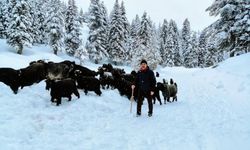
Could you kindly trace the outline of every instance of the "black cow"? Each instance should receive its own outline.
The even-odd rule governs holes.
[[[94,77],[88,77],[82,76],[82,72],[80,70],[76,70],[75,73],[76,80],[77,84],[77,88],[82,89],[84,89],[85,95],[87,95],[88,91],[94,91],[97,95],[101,96],[102,93],[100,89],[100,81]]]
[[[113,67],[110,63],[108,64],[103,64],[103,66],[101,68],[106,72],[112,72],[113,71]]]
[[[47,71],[48,73],[47,78],[51,80],[64,79],[68,78],[70,73],[73,69],[73,66],[66,64],[62,62],[60,63],[48,62],[47,65]]]
[[[112,74],[114,78],[114,86],[119,92],[121,96],[125,96],[129,99],[130,99],[132,95],[132,91],[131,86],[134,81],[133,79],[136,74],[132,73],[133,74],[128,74],[126,75],[121,72],[119,71],[121,70],[116,70],[115,68],[112,72]],[[138,91],[136,87],[134,90],[134,95],[133,95],[136,102],[137,98]]]
[[[158,89],[163,92],[162,93],[162,94],[164,98],[164,102],[166,105],[166,101],[169,102],[171,102],[170,100],[171,96],[173,98],[172,102],[176,101],[177,101],[177,95],[178,89],[177,85],[173,80],[173,79],[170,80],[170,84],[169,84],[164,80],[166,79],[163,79],[163,83],[161,83],[157,84]]]
[[[61,103],[62,96],[63,97],[67,97],[70,102],[72,98],[71,95],[73,94],[79,98],[80,98],[80,95],[78,91],[74,80],[70,79],[65,79],[63,80],[57,80],[59,81],[53,80],[46,80],[46,88],[47,90],[51,89],[50,93],[51,97],[51,102],[54,102],[55,98],[56,100],[57,105],[58,107]]]
[[[76,64],[74,68],[74,71],[78,70],[81,71],[81,75],[87,77],[94,77],[98,75],[99,74],[95,71],[89,69],[80,65],[78,65]]]
[[[81,75],[84,76],[94,77],[98,75],[98,73],[92,70],[91,70],[86,67],[79,65],[75,64],[75,62],[73,61],[69,61],[67,60],[60,63],[65,64],[71,68],[69,75],[70,78],[74,78],[74,73],[76,70],[80,70],[81,71]]]
[[[11,89],[14,93],[15,94],[17,94],[18,90],[18,89],[20,86],[20,77],[21,73],[20,75],[20,70],[16,70],[11,68],[0,68],[0,82],[2,82],[10,87]]]
[[[113,90],[114,86],[114,82],[115,82],[113,77],[111,73],[110,72],[106,72],[102,69],[104,68],[100,68],[99,67],[98,72],[100,76],[99,78],[102,88],[105,89],[105,88],[109,89],[110,86]]]
[[[21,88],[25,87],[26,86],[30,86],[34,84],[34,83],[38,83],[43,80],[46,79],[47,75],[47,64],[44,62],[32,62],[30,66],[26,67],[27,68],[20,69],[20,84]]]

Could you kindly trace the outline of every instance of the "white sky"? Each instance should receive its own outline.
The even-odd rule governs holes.
[[[163,22],[163,19],[168,19],[166,20],[174,19],[177,23],[179,27],[180,28],[185,18],[188,18],[191,24],[191,27],[193,30],[200,31],[212,23],[216,20],[216,18],[209,16],[208,12],[205,11],[206,8],[210,6],[213,2],[215,0],[124,0],[128,19],[130,21],[134,18],[136,14],[142,15],[144,11],[147,11],[151,18],[156,24],[158,27],[158,24]],[[89,6],[90,0],[76,0],[78,7],[79,7],[83,8],[84,12],[87,11]],[[115,0],[104,0],[104,2],[109,12],[112,10]]]

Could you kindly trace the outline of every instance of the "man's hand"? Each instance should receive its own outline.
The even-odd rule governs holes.
[[[133,85],[131,87],[133,91],[135,89],[135,85]]]
[[[150,95],[153,96],[154,94],[153,90],[152,92],[151,90]]]

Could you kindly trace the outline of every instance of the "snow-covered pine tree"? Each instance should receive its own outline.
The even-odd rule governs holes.
[[[205,67],[209,67],[215,65],[219,62],[223,60],[223,51],[218,50],[218,46],[216,44],[218,40],[218,39],[215,38],[210,36],[209,38],[208,36],[207,43],[207,49],[205,59],[206,57],[205,62]]]
[[[150,49],[148,51],[148,55],[145,57],[143,57],[149,61],[149,65],[152,69],[156,69],[158,64],[160,64],[161,61],[162,63],[161,53],[160,55],[159,47],[159,43],[158,39],[159,39],[158,31],[154,23],[152,26],[151,44]],[[150,22],[152,22],[151,19]]]
[[[77,7],[75,3],[75,0],[69,0],[68,2],[68,6],[66,14],[65,25],[66,34],[65,41],[65,49],[68,55],[73,56],[75,55],[76,51],[81,51],[78,49],[82,49],[82,41],[80,38],[81,33],[80,32],[80,24],[78,12]]]
[[[5,38],[5,32],[4,21],[5,23],[4,15],[4,11],[6,7],[6,2],[4,1],[0,1],[0,7],[1,5],[0,10],[0,38]]]
[[[126,10],[124,5],[124,1],[122,1],[120,9],[121,9],[121,15],[123,23],[124,35],[124,40],[123,44],[124,43],[123,47],[125,48],[125,60],[128,61],[129,61],[130,57],[129,59],[129,44],[130,46],[129,42],[130,38],[129,40],[130,30],[130,25],[127,19],[126,14]]]
[[[118,0],[116,0],[112,11],[110,16],[110,20],[109,39],[109,48],[108,52],[110,56],[110,60],[115,64],[123,64],[125,58],[126,52],[124,45],[125,45],[125,41],[124,32],[125,32],[123,18],[122,18],[120,6]]]
[[[79,20],[82,25],[85,21],[83,9],[81,7],[79,14]]]
[[[13,16],[12,12],[14,7],[15,7],[15,6],[17,2],[17,0],[6,0],[7,4],[7,9],[6,9],[4,17],[7,19],[6,26],[5,24],[6,28],[6,36],[8,36],[7,34],[8,30],[7,32],[9,26],[10,20],[10,19],[14,17],[11,16]]]
[[[174,53],[175,47],[174,36],[175,34],[172,23],[170,24],[169,22],[169,25],[167,33],[165,48],[165,59],[166,59],[164,63],[163,61],[164,66],[166,66],[173,67],[174,65],[174,59],[175,51]]]
[[[34,40],[33,42],[39,44],[43,44],[47,43],[46,36],[46,26],[45,22],[46,18],[45,13],[46,11],[45,6],[48,2],[48,0],[33,0],[32,3],[33,3],[32,12],[33,12],[32,19],[33,20],[32,25],[33,28],[32,29]]]
[[[132,20],[130,28],[130,31],[127,48],[128,49],[127,62],[127,63],[131,64],[132,62],[131,63],[132,59],[133,54],[134,56],[135,50],[138,46],[139,45],[138,40],[138,32],[140,28],[140,18],[137,14],[136,17]]]
[[[141,21],[139,15],[137,14],[133,20],[132,20],[130,28],[130,36],[134,37],[133,38],[137,37],[137,34],[140,28]]]
[[[31,16],[30,14],[31,8],[28,0],[20,0],[16,1],[12,0],[10,5],[14,5],[13,6],[11,10],[12,15],[11,13],[9,20],[9,26],[7,30],[7,35],[8,33],[7,39],[7,43],[16,49],[18,54],[22,54],[24,46],[31,46],[33,40],[31,34],[30,29],[32,25],[31,20]]]
[[[163,23],[160,30],[160,37],[159,41],[160,39],[159,49],[161,56],[162,60],[161,64],[164,65],[165,65],[165,63],[167,59],[167,54],[166,47],[167,43],[168,31],[168,23],[166,19],[164,19]]]
[[[179,31],[177,25],[175,21],[171,19],[169,23],[169,28],[173,31],[171,32],[172,34],[174,45],[173,49],[174,55],[174,66],[180,66],[182,65],[182,61],[180,53],[180,46],[181,48],[180,42],[180,38]]]
[[[107,39],[108,35],[107,28],[108,30],[107,12],[105,7],[103,3],[99,3],[101,2],[98,0],[91,0],[88,13],[87,21],[89,29],[89,36],[86,44],[86,48],[88,52],[90,60],[96,63],[97,64],[104,60],[108,57],[107,48]]]
[[[163,58],[162,65],[167,66],[180,66],[181,64],[180,49],[179,36],[179,32],[177,26],[177,25],[174,20],[171,19],[169,23],[165,19],[161,27],[160,34],[160,47],[161,57]]]
[[[63,46],[64,30],[64,25],[63,14],[61,13],[60,6],[60,1],[58,0],[51,0],[50,3],[49,14],[48,18],[46,22],[47,22],[48,30],[49,31],[48,36],[49,40],[49,44],[53,49],[54,54],[56,54],[57,56],[58,51],[62,50]]]
[[[191,32],[190,23],[188,19],[184,19],[186,20],[184,21],[182,30],[181,34],[181,38],[182,46],[181,45],[182,51],[183,61],[183,65],[188,67],[187,64],[189,64],[190,59],[191,59],[189,55],[190,54],[190,50],[191,44],[190,45],[191,37]]]
[[[0,31],[1,32],[0,35],[2,32],[2,38],[7,38],[7,32],[8,24],[9,14],[8,10],[9,6],[9,1],[7,0],[2,0],[1,3],[2,1],[2,5],[1,9],[2,13],[0,16],[1,23],[0,24],[1,24]]]
[[[198,56],[198,67],[202,67],[201,68],[205,67],[206,58],[204,57],[206,57],[207,49],[207,41],[206,32],[207,31],[203,30],[200,35],[199,37],[199,41]]]
[[[188,45],[188,47],[184,55],[184,66],[188,68],[192,68],[193,66],[193,51],[192,47],[191,38],[190,41]]]
[[[63,18],[65,21],[67,10],[67,8],[68,6],[66,1],[63,1],[59,0],[59,4],[58,2],[59,5],[58,9],[59,7],[61,14],[62,12]]]
[[[137,48],[135,49],[135,53],[133,54],[132,63],[132,67],[137,70],[138,68],[139,70],[139,64],[142,59],[144,59],[148,61],[148,64],[151,69],[155,69],[159,63],[160,57],[157,47],[155,47],[154,33],[153,28],[152,22],[149,17],[148,17],[146,12],[144,12],[144,13],[141,20],[141,24],[140,28],[138,32],[138,40],[139,44]]]
[[[250,31],[250,1],[248,0],[215,0],[213,4],[209,7],[208,6],[207,11],[209,11],[211,16],[216,16],[220,15],[220,18],[213,24],[215,28],[216,32],[215,30],[214,36],[220,36],[221,40],[218,41],[220,42],[218,45],[220,49],[227,49],[228,53],[229,53],[230,57],[232,57],[238,54],[249,52],[250,46],[250,37],[249,39]]]
[[[124,1],[122,1],[120,9],[121,9],[121,16],[123,24],[123,27],[125,40],[129,38],[128,37],[130,32],[130,25],[127,19],[126,14],[126,9],[125,8]]]
[[[199,43],[197,35],[198,35],[197,32],[192,32],[191,39],[191,45],[190,58],[192,58],[191,62],[190,60],[188,66],[188,67],[193,68],[198,67],[198,57]]]

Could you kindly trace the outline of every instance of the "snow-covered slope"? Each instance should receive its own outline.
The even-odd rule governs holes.
[[[147,118],[147,108],[146,101],[143,107],[142,116],[138,118],[135,115],[135,111],[136,103],[133,104],[133,114],[129,113],[130,102],[125,97],[121,97],[116,90],[109,90],[103,91],[101,98],[90,92],[86,97],[80,90],[81,98],[79,99],[73,98],[72,102],[63,101],[61,106],[57,107],[51,104],[49,92],[45,90],[45,83],[43,82],[23,89],[16,95],[4,84],[0,82],[0,149],[7,150],[87,150],[97,150],[101,149],[116,150],[152,150],[181,150],[185,149],[194,150],[233,150],[237,149],[244,150],[248,150],[250,146],[250,70],[248,65],[250,64],[250,54],[246,54],[241,56],[230,59],[220,64],[217,68],[199,69],[171,68],[158,68],[157,70],[160,74],[159,82],[163,78],[169,79],[174,78],[178,84],[179,89],[178,102],[161,106],[157,103],[154,107],[154,112],[153,117]],[[17,55],[0,40],[1,49],[0,52],[0,67],[8,67],[19,68],[27,66],[30,61],[40,59],[47,59],[55,61],[59,61],[70,58],[62,54],[58,56],[53,55],[48,47],[44,46],[25,50],[24,55]],[[87,62],[85,65],[90,68],[95,69],[99,66]],[[130,71],[130,67],[123,67],[128,71]]]

